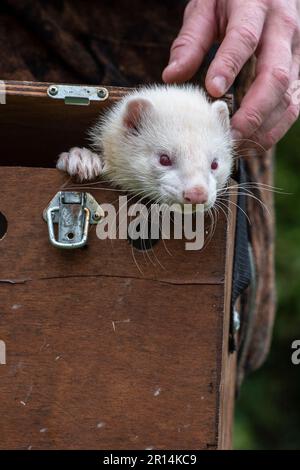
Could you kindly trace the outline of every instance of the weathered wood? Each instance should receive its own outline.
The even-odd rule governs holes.
[[[13,280],[67,275],[75,277],[84,265],[85,275],[140,277],[142,272],[145,278],[177,284],[224,284],[225,274],[226,239],[226,225],[219,224],[213,238],[205,249],[198,252],[185,250],[185,240],[172,240],[158,243],[152,250],[146,253],[134,250],[134,255],[127,240],[111,240],[99,241],[94,227],[90,229],[89,239],[90,243],[87,249],[71,251],[60,251],[49,245],[47,227],[42,218],[42,213],[52,198],[60,189],[73,188],[64,174],[54,169],[22,168],[2,168],[0,170],[1,211],[8,220],[8,234],[1,244],[1,256],[0,277],[7,277]],[[93,189],[87,189],[100,203],[111,202],[118,208],[118,197],[124,193],[101,190],[104,185],[100,183]],[[16,250],[20,255],[15,263],[12,257]],[[76,184],[77,190],[81,186]]]
[[[51,168],[0,167],[0,210],[8,220],[8,234],[0,241],[0,339],[7,344],[7,364],[0,366],[0,448],[73,449],[138,449],[138,448],[175,449],[230,448],[230,430],[232,421],[235,357],[228,354],[228,332],[230,315],[231,269],[232,271],[235,205],[228,211],[229,224],[222,213],[219,218],[214,237],[203,251],[185,251],[183,239],[160,242],[148,253],[133,250],[127,240],[100,241],[92,228],[87,248],[71,252],[59,251],[49,244],[46,224],[41,215],[50,200],[63,185],[67,187],[67,177]],[[100,110],[50,104],[47,98],[22,98],[20,102],[17,95],[5,107],[7,119],[2,118],[1,137],[11,128],[5,139],[0,139],[1,156],[9,148],[8,140],[19,129],[23,139],[10,140],[14,150],[9,154],[11,162],[20,161],[16,150],[23,148],[23,165],[28,161],[28,149],[38,165],[39,151],[47,151],[46,165],[62,143],[64,133],[70,138],[79,132],[82,136],[86,125]],[[120,193],[105,190],[103,182],[89,190],[99,202],[115,202]],[[67,115],[70,123],[74,119],[74,128],[59,128]],[[29,99],[32,106],[27,118],[24,103]]]
[[[86,278],[78,274],[77,278],[32,281],[23,285],[1,285],[1,296],[4,301],[1,318],[1,335],[7,345],[7,366],[1,366],[1,448],[101,448],[105,449],[148,448],[167,449],[216,447],[218,424],[216,406],[221,360],[221,351],[216,342],[216,334],[222,321],[223,292],[221,286],[176,286],[161,284],[151,281],[116,278]]]

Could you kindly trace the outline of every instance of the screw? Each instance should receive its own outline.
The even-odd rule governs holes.
[[[97,221],[98,220],[100,219],[101,215],[97,212],[95,212],[93,216],[93,219]]]
[[[57,95],[58,91],[58,87],[54,85],[51,85],[49,88],[49,93],[52,97],[53,96]]]
[[[106,99],[108,97],[108,93],[107,89],[103,88],[99,88],[97,94],[100,99]]]
[[[239,331],[241,325],[240,322],[240,316],[239,312],[235,309],[234,310],[234,316],[233,321],[234,331],[237,332]]]

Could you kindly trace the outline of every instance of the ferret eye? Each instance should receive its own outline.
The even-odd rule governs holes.
[[[213,170],[217,170],[219,165],[217,159],[214,159],[211,164],[211,169]]]
[[[161,154],[159,158],[159,161],[162,166],[171,166],[172,164],[172,162],[170,158],[167,154]]]

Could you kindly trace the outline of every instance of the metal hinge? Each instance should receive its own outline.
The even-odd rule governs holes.
[[[47,92],[48,96],[54,99],[59,99],[64,100],[65,104],[80,105],[89,105],[91,101],[104,101],[108,98],[109,94],[108,90],[103,87],[84,86],[74,85],[59,85],[53,84],[48,87]]]
[[[89,225],[98,223],[104,215],[104,211],[91,194],[83,192],[71,192],[59,191],[51,201],[48,207],[44,210],[43,217],[47,223],[50,243],[56,247],[66,249],[82,248],[87,242]],[[54,224],[58,224],[58,233],[56,239],[54,228]]]

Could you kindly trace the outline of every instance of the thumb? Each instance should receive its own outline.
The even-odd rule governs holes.
[[[169,64],[164,70],[162,76],[163,81],[167,83],[178,82],[183,82],[190,79],[197,71],[215,39],[217,26],[215,16],[215,0],[191,0],[188,4],[185,10],[183,24],[178,36],[173,43],[171,47]]]

